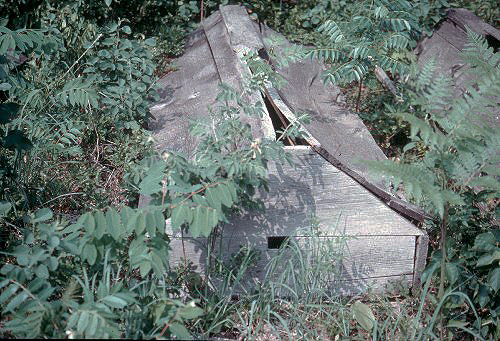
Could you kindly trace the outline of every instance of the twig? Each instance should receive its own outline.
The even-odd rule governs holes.
[[[356,112],[360,113],[359,112],[359,106],[361,94],[362,89],[362,85],[363,81],[364,80],[360,79],[359,84],[359,88],[357,100],[356,105]]]
[[[163,335],[166,331],[169,326],[169,323],[166,323],[159,336],[162,337]]]
[[[41,205],[43,206],[51,202],[63,197],[68,196],[80,194],[86,194],[83,192],[75,192],[71,193],[68,193],[60,195],[48,201],[47,201]]]
[[[64,74],[61,78],[64,78],[70,71],[79,61],[93,46],[102,36],[102,33],[100,33],[97,37],[91,44],[80,56],[70,67]]]

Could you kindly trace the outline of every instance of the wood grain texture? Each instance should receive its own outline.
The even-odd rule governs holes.
[[[459,97],[465,93],[467,88],[476,82],[477,78],[477,74],[471,70],[471,65],[467,64],[461,54],[467,40],[467,28],[484,37],[488,37],[500,41],[500,31],[486,23],[469,10],[463,9],[453,9],[448,11],[447,18],[441,23],[439,27],[430,38],[426,38],[419,43],[415,51],[418,57],[418,64],[421,66],[428,64],[432,59],[436,64],[435,75],[446,74],[452,77],[454,84],[454,96]],[[500,110],[497,109],[493,115],[488,114],[484,112],[479,114],[481,115],[481,121],[485,121],[491,126],[500,127]]]
[[[269,166],[269,193],[263,191],[259,193],[259,197],[265,202],[266,213],[251,212],[241,217],[234,217],[233,223],[225,227],[226,231],[236,230],[245,233],[259,229],[265,229],[265,233],[269,235],[290,235],[303,228],[308,228],[313,218],[319,224],[319,228],[323,231],[328,231],[329,235],[337,235],[343,233],[351,236],[364,235],[421,235],[422,231],[388,207],[378,198],[347,175],[336,168],[314,152],[310,147],[302,146],[286,147],[293,156],[295,167],[275,162],[271,162]],[[239,226],[246,226],[245,230]]]
[[[349,288],[349,282],[365,288],[372,283],[378,283],[375,287],[380,288],[389,280],[403,276],[411,284],[415,269],[416,239],[425,234],[388,207],[370,192],[315,153],[310,147],[302,146],[286,148],[293,156],[296,167],[274,163],[269,166],[270,176],[270,193],[260,192],[259,197],[264,201],[266,209],[265,213],[251,212],[232,217],[231,222],[223,227],[223,235],[215,243],[216,247],[213,256],[222,258],[226,263],[243,245],[260,251],[260,258],[246,280],[250,281],[263,280],[270,260],[279,250],[268,249],[268,237],[293,236],[304,252],[311,250],[315,240],[324,244],[321,255],[330,254],[332,263],[337,262],[338,268],[330,281],[338,286],[342,283],[343,293]],[[206,238],[191,238],[188,234],[184,241],[185,256],[201,270],[205,268],[207,253]],[[170,232],[172,237],[172,260],[175,265],[184,256],[180,235]],[[309,236],[320,236],[315,239]]]
[[[244,279],[248,284],[260,281],[276,279],[282,274],[293,269],[296,276],[306,276],[321,273],[324,286],[336,285],[343,293],[361,291],[375,283],[377,288],[382,289],[384,283],[403,277],[407,285],[411,285],[413,277],[413,254],[415,243],[415,237],[396,237],[362,237],[355,239],[338,239],[325,237],[314,240],[309,237],[307,241],[294,239],[300,246],[300,258],[296,248],[281,250],[267,250],[267,238],[255,239],[252,244],[229,238],[222,238],[221,243],[216,242],[216,248],[212,256],[229,264],[232,256],[236,255],[242,245],[258,251],[259,258],[250,268]],[[191,260],[200,272],[204,274],[208,252],[205,238],[184,238],[184,249],[186,253],[186,259]],[[182,249],[182,242],[180,238],[172,238],[172,245],[171,266],[182,264],[183,253],[174,253]],[[314,267],[318,265],[318,261],[311,247],[313,243],[321,252],[323,272],[314,271]],[[271,258],[276,256],[280,252],[286,252],[272,273],[268,273]],[[388,250],[389,244],[398,246]],[[324,243],[320,247],[317,243]]]
[[[290,122],[295,121],[298,113],[307,113],[311,119],[311,123],[304,127],[306,134],[305,140],[324,158],[381,198],[395,210],[418,223],[422,223],[426,216],[423,210],[393,195],[387,188],[385,178],[370,171],[363,160],[386,160],[385,156],[359,117],[348,109],[338,86],[331,85],[324,85],[319,75],[323,72],[324,65],[318,61],[304,60],[289,63],[286,67],[277,67],[277,61],[270,59],[270,63],[274,66],[278,73],[287,80],[287,84],[278,90],[271,86],[267,86],[267,93],[273,104]],[[283,43],[277,46],[273,46],[274,54],[286,54],[286,50],[292,45],[281,36]],[[272,39],[279,34],[266,27],[259,27],[264,38]]]
[[[413,281],[413,285],[412,285],[414,293],[418,293],[418,289],[422,286],[421,279],[421,275],[425,268],[426,264],[428,249],[429,238],[427,234],[425,234],[417,237],[415,255],[415,263]]]

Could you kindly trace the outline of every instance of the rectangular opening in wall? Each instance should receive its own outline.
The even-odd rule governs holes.
[[[288,241],[289,237],[290,236],[273,236],[271,237],[267,237],[268,250],[269,249],[278,249],[280,248]]]

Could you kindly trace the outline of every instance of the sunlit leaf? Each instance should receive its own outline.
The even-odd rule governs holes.
[[[351,309],[355,319],[360,325],[364,330],[370,331],[373,329],[375,318],[369,306],[359,301],[357,301],[352,305]]]
[[[123,299],[116,296],[110,295],[105,297],[104,298],[100,300],[107,305],[113,308],[123,309],[124,307],[128,305],[127,301],[126,301]]]

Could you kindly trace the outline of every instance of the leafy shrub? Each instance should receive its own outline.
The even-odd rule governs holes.
[[[191,337],[183,322],[197,317],[203,313],[192,301],[185,304],[172,298],[179,294],[179,288],[169,286],[168,239],[165,233],[165,216],[169,218],[172,229],[183,228],[195,236],[210,236],[219,222],[226,221],[229,213],[239,205],[250,205],[256,188],[266,185],[266,162],[272,158],[285,158],[282,141],[254,139],[250,125],[242,121],[240,111],[248,115],[262,115],[262,103],[252,104],[248,99],[268,78],[260,73],[247,81],[242,94],[222,84],[216,113],[213,118],[217,131],[198,125],[193,130],[200,140],[194,160],[188,160],[180,155],[165,153],[163,159],[156,158],[144,174],[139,174],[137,187],[140,193],[153,196],[152,204],[142,210],[123,207],[119,212],[115,209],[85,213],[73,224],[63,221],[52,221],[53,214],[50,209],[43,209],[30,216],[26,225],[16,226],[24,235],[23,242],[8,255],[14,258],[0,270],[2,276],[0,302],[4,307],[3,314],[9,318],[5,328],[17,337],[61,337],[66,334],[72,337],[145,337],[174,335],[180,338]],[[55,105],[76,106],[93,111],[96,118],[107,113],[123,123],[123,129],[134,129],[124,124],[138,121],[142,117],[128,115],[127,101],[134,98],[132,93],[125,96],[116,96],[113,75],[120,74],[120,63],[112,64],[109,55],[98,50],[101,59],[94,61],[95,70],[82,70],[91,75],[68,80],[62,90],[56,91]],[[133,48],[133,44],[117,40],[117,27],[112,27],[110,32],[116,45],[124,44],[126,49]],[[103,85],[99,92],[108,93],[102,101],[93,90],[93,84]],[[283,133],[283,137],[300,134],[293,124]],[[2,204],[2,216],[15,206],[6,202]],[[130,83],[135,81],[133,70],[127,69]],[[123,50],[117,49],[118,62],[122,57]],[[133,114],[141,114],[140,106],[136,106]],[[113,107],[123,107],[120,101],[125,101],[125,107],[114,111]],[[50,325],[53,320],[59,321],[55,326]],[[67,277],[71,277],[73,282],[67,283]],[[99,67],[101,72],[92,75]],[[128,89],[124,80],[123,89]],[[98,39],[91,45],[97,45]]]
[[[82,215],[74,225],[52,219],[52,210],[42,209],[31,216],[22,244],[16,247],[11,255],[16,260],[0,268],[2,293],[0,299],[3,309],[3,316],[7,318],[5,329],[17,337],[30,338],[50,337],[54,338],[75,337],[114,338],[122,337],[173,336],[183,339],[191,337],[183,322],[199,316],[204,312],[192,302],[184,304],[170,296],[170,290],[165,284],[166,270],[168,266],[168,239],[165,234],[165,221],[160,207],[155,207],[139,210],[125,207],[119,212],[111,208],[105,213],[99,211]]]
[[[326,20],[318,29],[328,38],[328,46],[311,49],[310,56],[314,58],[319,58],[330,64],[331,68],[322,75],[325,82],[336,84],[341,83],[345,84],[354,81],[361,82],[368,72],[372,70],[377,66],[394,74],[404,75],[409,71],[408,64],[405,60],[405,51],[414,43],[415,31],[419,29],[418,24],[411,14],[411,6],[404,1],[392,2],[378,1],[376,7],[366,3],[354,6],[355,10],[347,21]]]
[[[23,201],[26,208],[33,208],[59,197],[69,199],[73,195],[87,195],[91,201],[99,198],[93,194],[103,181],[99,174],[92,174],[97,165],[98,171],[113,173],[129,169],[133,165],[132,161],[148,151],[147,133],[141,128],[149,118],[148,102],[156,96],[153,87],[155,66],[149,50],[155,43],[152,38],[141,41],[126,38],[132,33],[128,26],[111,25],[88,42],[74,36],[86,37],[95,27],[77,24],[72,32],[64,33],[65,42],[73,42],[76,46],[63,46],[61,32],[52,26],[41,30],[9,30],[3,26],[0,38],[2,42],[0,54],[5,62],[2,66],[2,88],[8,91],[8,102],[1,105],[5,108],[13,108],[4,122],[5,135],[21,133],[32,148],[28,151],[20,145],[23,155],[2,149],[4,167],[14,170],[8,184],[3,189],[17,189],[9,194],[3,193],[1,199],[19,203]],[[113,141],[133,141],[126,148],[117,148]],[[16,66],[13,56],[24,59],[21,66]],[[61,24],[60,19],[53,17],[47,24]],[[63,64],[66,57],[74,59],[71,65]],[[65,170],[59,176],[51,170],[59,168]],[[18,161],[20,157],[24,157],[23,165]],[[80,55],[75,55],[75,51],[81,51]],[[69,178],[62,174],[73,174]]]
[[[9,337],[191,337],[188,329],[205,336],[230,327],[254,336],[259,332],[290,337],[350,336],[360,331],[352,328],[350,313],[337,297],[322,297],[328,301],[317,300],[323,287],[315,286],[306,300],[296,293],[309,290],[309,279],[319,278],[309,267],[298,273],[296,265],[304,254],[298,246],[296,262],[282,273],[301,280],[286,288],[296,299],[284,300],[275,295],[285,282],[272,281],[263,284],[260,291],[242,298],[241,305],[235,305],[230,294],[256,256],[251,250],[241,253],[234,259],[241,266],[227,271],[226,290],[210,297],[196,294],[203,301],[196,303],[188,290],[188,297],[179,296],[188,281],[201,282],[188,268],[181,279],[168,267],[168,238],[164,234],[165,215],[174,227],[213,238],[221,224],[234,211],[246,206],[259,206],[252,197],[257,187],[266,187],[266,164],[269,159],[284,158],[281,141],[253,140],[250,127],[238,119],[240,114],[260,115],[260,109],[245,95],[223,85],[212,123],[221,128],[216,133],[201,124],[193,130],[200,140],[195,161],[167,153],[164,159],[146,158],[140,163],[137,161],[150,153],[148,135],[142,128],[148,121],[147,100],[154,99],[152,71],[156,66],[151,62],[154,40],[140,34],[158,34],[163,49],[166,47],[174,54],[181,52],[180,39],[195,26],[202,13],[205,17],[220,4],[217,1],[204,1],[205,6],[201,12],[198,1],[4,1],[0,4],[0,219],[3,236],[7,234],[11,240],[3,247],[5,264],[0,270],[0,303]],[[423,317],[427,327],[418,332],[422,338],[433,333],[437,315],[443,307],[451,320],[447,328],[464,328],[472,317],[472,328],[498,339],[498,236],[490,231],[489,217],[479,217],[479,209],[470,203],[491,204],[497,192],[485,190],[477,193],[469,189],[475,180],[477,186],[496,188],[494,168],[485,165],[478,169],[491,176],[477,176],[478,158],[495,141],[489,132],[480,130],[479,135],[467,136],[461,129],[447,131],[446,120],[425,104],[427,91],[434,91],[434,99],[442,100],[440,91],[444,82],[431,84],[427,72],[417,81],[409,102],[417,110],[417,120],[404,116],[414,126],[414,142],[406,150],[419,147],[428,168],[418,168],[436,182],[426,187],[418,184],[406,190],[426,199],[439,213],[442,206],[442,219],[437,222],[453,233],[443,253],[434,252],[433,267],[446,263],[440,276],[448,285],[432,318]],[[333,29],[326,38],[310,31],[327,19],[348,27],[356,15],[360,24],[370,19],[379,24],[370,44],[358,39],[363,30],[352,32],[350,38],[356,45],[344,47],[345,60],[363,62],[368,70],[388,56],[399,62],[407,62],[405,52],[375,44],[370,47],[379,54],[372,60],[363,55],[363,43],[370,45],[384,40],[376,40],[384,35],[400,34],[411,40],[419,35],[419,26],[425,34],[438,21],[449,4],[446,1],[413,1],[411,9],[397,14],[393,9],[410,8],[407,1],[379,1],[370,8],[367,1],[355,6],[344,1],[252,1],[247,4],[266,23],[283,28],[301,41],[316,41],[331,48],[338,48],[331,41]],[[35,210],[50,205],[59,212],[69,208],[105,207],[111,201],[120,204],[124,197],[109,198],[109,189],[120,192],[122,177],[126,177],[134,196],[136,191],[153,195],[153,205],[140,210],[125,207],[120,210],[92,211],[81,216],[75,223],[54,218],[52,209]],[[485,50],[476,61],[486,60],[486,79],[494,84],[489,94],[487,82],[480,83],[480,94],[471,87],[471,98],[450,104],[453,115],[481,109],[498,89],[495,88],[497,71],[491,72],[491,54]],[[382,326],[370,318],[376,340],[419,327],[389,312]],[[253,92],[270,76],[265,65],[257,65],[250,55],[247,62],[258,76],[246,83]],[[456,288],[468,294],[481,309],[480,316],[466,315],[457,307],[464,303],[472,305],[465,295],[453,291]],[[485,15],[495,17],[492,2],[471,2],[485,9]],[[360,303],[352,306],[356,321],[361,315],[371,317]],[[289,126],[282,136],[298,134],[298,126]],[[328,262],[327,252],[320,254]]]
[[[226,221],[231,208],[237,205],[243,207],[256,204],[252,200],[257,188],[266,187],[267,177],[267,164],[269,160],[289,161],[290,155],[284,152],[282,139],[289,137],[293,138],[301,136],[300,124],[308,118],[304,116],[300,117],[283,131],[281,137],[277,140],[267,138],[261,139],[253,137],[251,125],[242,121],[242,115],[258,117],[264,114],[263,103],[259,100],[252,102],[252,94],[260,90],[266,81],[277,80],[271,74],[275,72],[263,61],[259,61],[255,54],[246,57],[246,62],[252,67],[255,73],[242,84],[241,93],[225,84],[221,84],[211,122],[196,124],[190,132],[200,140],[194,154],[194,160],[188,160],[181,155],[169,152],[165,154],[165,160],[159,161],[151,168],[142,183],[140,192],[145,195],[153,195],[153,202],[169,205],[172,229],[185,228],[194,236],[209,236],[220,221]],[[261,68],[255,68],[259,64]]]

